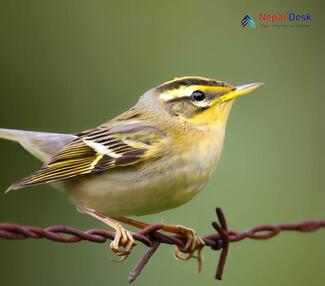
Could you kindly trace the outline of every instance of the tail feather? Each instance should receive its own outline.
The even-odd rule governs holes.
[[[26,131],[22,130],[4,129],[0,128],[0,138],[18,142],[28,151],[33,155],[45,163],[47,161],[67,144],[77,138],[75,135],[69,134],[52,133],[40,132]]]
[[[28,151],[43,162],[47,162],[51,157],[59,151],[67,144],[77,138],[77,136],[70,134],[49,133],[18,130],[6,129],[0,129],[0,138],[8,140],[15,141],[19,143]],[[6,190],[6,192],[14,189],[18,189],[23,187],[18,181]]]

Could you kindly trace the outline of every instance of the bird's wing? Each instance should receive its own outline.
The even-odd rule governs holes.
[[[138,163],[138,162],[161,156],[163,148],[161,148],[162,144],[168,140],[167,134],[151,125],[137,122],[124,123],[120,122],[117,126],[105,127],[100,127],[79,133],[77,139],[66,145],[35,173],[13,184],[8,190],[12,190],[39,184],[64,180],[100,172],[120,166],[126,166]]]

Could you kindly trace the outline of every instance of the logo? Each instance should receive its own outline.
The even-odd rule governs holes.
[[[294,12],[280,13],[274,13],[270,14],[265,12],[261,12],[254,16],[257,22],[251,16],[247,14],[241,21],[241,26],[244,27],[256,28],[256,26],[263,28],[297,28],[310,27],[312,22],[312,14],[308,13],[299,14]]]
[[[242,27],[246,27],[246,26],[251,28],[255,28],[256,26],[255,27],[255,22],[251,16],[247,15],[241,20],[241,25]]]
[[[312,15],[308,13],[304,14],[289,13],[275,14],[259,13],[259,21],[268,22],[288,22],[286,21],[293,22],[311,22],[312,20]]]

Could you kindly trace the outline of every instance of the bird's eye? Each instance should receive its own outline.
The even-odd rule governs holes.
[[[197,90],[198,91],[194,91],[192,94],[192,99],[196,101],[202,101],[206,99],[206,95],[201,91]]]

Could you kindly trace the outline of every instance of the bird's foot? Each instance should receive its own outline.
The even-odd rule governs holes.
[[[205,243],[193,229],[187,228],[183,226],[177,226],[179,230],[179,233],[186,237],[187,239],[186,243],[184,247],[181,247],[177,246],[175,252],[175,256],[177,260],[185,261],[186,260],[190,260],[188,259],[193,258],[197,259],[198,263],[198,272],[201,272],[202,268],[202,249],[205,245]]]
[[[115,229],[115,239],[111,242],[110,247],[111,251],[118,255],[121,259],[118,261],[122,261],[126,259],[130,253],[132,247],[136,244],[134,239],[131,233],[127,230],[119,223],[115,220],[100,213],[90,208],[83,206],[78,206],[78,210],[83,213],[85,213],[101,221],[107,225]]]
[[[130,253],[132,248],[136,243],[133,237],[131,232],[127,230],[121,225],[117,222],[114,227],[115,227],[115,237],[113,241],[111,242],[110,247],[111,251],[113,252],[121,258],[119,261],[123,261],[127,258]]]

